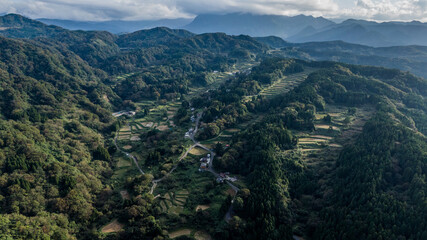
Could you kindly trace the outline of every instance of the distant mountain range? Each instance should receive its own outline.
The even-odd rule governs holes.
[[[272,35],[286,38],[299,33],[301,29],[312,28],[313,30],[322,29],[335,24],[334,22],[321,17],[316,18],[311,16],[298,15],[293,17],[274,15],[257,15],[246,13],[233,13],[224,15],[206,14],[197,16],[191,23],[183,28],[195,33],[219,32],[223,32],[230,35],[246,34],[255,37],[268,36]]]
[[[324,60],[348,63],[353,64],[380,66],[399,69],[403,71],[409,71],[419,76],[427,78],[427,72],[424,67],[427,66],[427,46],[415,46],[417,45],[408,46],[374,47],[356,44],[348,43],[341,41],[312,42],[302,43],[293,43],[287,42],[278,37],[269,36],[271,37],[262,37],[254,38],[258,41],[276,49],[271,52],[283,57],[295,58],[312,61],[319,61]]]
[[[72,31],[52,25],[47,25],[38,21],[32,20],[16,14],[10,14],[0,17],[0,36],[15,38],[37,39],[41,42],[60,46],[64,45],[89,63],[97,66],[109,58],[117,55],[122,51],[142,48],[161,47],[168,47],[173,46],[178,49],[208,49],[212,52],[229,52],[233,54],[239,54],[238,50],[242,47],[258,52],[266,51],[270,47],[269,54],[309,60],[328,60],[356,64],[381,66],[408,71],[427,78],[427,73],[424,68],[427,64],[427,46],[374,47],[340,41],[311,42],[303,43],[291,43],[279,37],[270,36],[253,38],[244,35],[231,37],[222,33],[197,35],[186,30],[180,30],[163,27],[141,30],[128,34],[115,35],[105,31]],[[377,23],[362,22],[376,27]],[[412,22],[411,24],[423,26],[425,24]],[[404,23],[392,23],[397,26]]]
[[[247,13],[231,13],[229,14],[203,14],[198,16],[194,19],[171,19],[136,21],[108,21],[100,22],[78,21],[51,19],[39,19],[39,21],[49,25],[53,25],[72,30],[89,30],[108,31],[115,34],[129,33],[144,29],[148,29],[156,27],[165,27],[175,29],[184,29],[197,34],[217,32],[222,32],[231,35],[248,35],[254,37],[277,36],[287,41],[297,43],[310,42],[339,41],[376,47],[382,47],[412,45],[420,45],[427,46],[427,23],[415,21],[409,22],[387,22],[379,23],[370,21],[350,19],[339,23],[321,17],[317,17],[301,15],[289,17],[290,16],[270,15],[259,15]]]
[[[49,19],[36,19],[39,21],[49,25],[54,25],[62,27],[67,29],[74,30],[82,30],[89,31],[93,30],[102,31],[108,31],[115,34],[126,33],[134,32],[143,29],[148,29],[156,27],[166,27],[175,29],[180,28],[190,23],[193,19],[180,18],[176,19],[170,19],[152,20],[130,21],[123,21],[119,20],[109,21],[102,21],[98,22],[92,21],[75,21],[71,20]]]
[[[404,45],[427,45],[427,24],[415,21],[411,22],[388,22],[380,23],[369,21],[349,19],[341,23],[336,23],[325,18],[300,15],[292,17],[269,15],[261,15],[234,13],[233,14],[217,15],[212,14],[206,15],[200,15],[183,28],[196,33],[213,32],[224,32],[231,35],[246,34],[254,37],[273,36],[278,36],[288,41],[300,43],[305,42],[340,41],[377,47],[395,46]]]
[[[332,41],[339,40],[351,43],[380,47],[406,45],[427,45],[427,24],[416,21],[408,22],[388,22],[380,23],[369,21],[349,19],[339,24],[333,24],[321,29],[316,29],[312,28],[303,30],[299,33],[291,37],[287,38],[287,40],[293,42]]]

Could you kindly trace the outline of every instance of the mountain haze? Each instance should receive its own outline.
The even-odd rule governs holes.
[[[369,21],[349,19],[339,24],[329,26],[322,29],[311,29],[311,31],[304,31],[286,39],[292,42],[310,42],[314,41],[318,42],[325,41],[332,41],[339,40],[351,43],[380,47],[406,45],[427,45],[427,24],[416,21],[408,22],[386,22],[380,23]]]
[[[181,18],[175,19],[146,20],[136,21],[113,20],[111,21],[76,21],[70,20],[52,19],[48,19],[44,18],[42,19],[38,19],[39,21],[49,25],[54,25],[58,26],[72,30],[82,30],[89,31],[93,30],[104,31],[108,31],[115,34],[126,33],[137,31],[143,29],[147,29],[157,27],[180,28],[190,23],[192,19]]]
[[[208,14],[203,14],[196,17],[191,23],[183,28],[195,33],[218,32],[223,32],[232,35],[237,35],[244,34],[257,37],[274,35],[284,38],[297,34],[303,29],[309,27],[315,29],[320,29],[334,24],[333,22],[322,17],[316,18],[310,16],[300,15],[292,17],[275,15],[258,15],[246,13],[233,13],[222,15]]]

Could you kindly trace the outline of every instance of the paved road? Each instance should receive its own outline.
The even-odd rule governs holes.
[[[132,154],[125,151],[120,148],[117,144],[117,140],[119,131],[117,131],[114,139],[114,144],[117,149],[122,153],[125,154],[125,155],[133,160],[137,168],[141,173],[142,174],[144,175],[145,174],[143,170],[141,169],[135,156],[132,155]]]

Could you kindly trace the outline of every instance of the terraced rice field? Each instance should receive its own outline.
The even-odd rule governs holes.
[[[209,206],[211,205],[199,205],[196,207],[196,211],[201,210],[205,210],[211,207]]]
[[[200,156],[208,154],[209,152],[204,149],[197,147],[196,147],[192,149],[189,153],[193,155]]]
[[[159,198],[159,203],[162,210],[164,212],[179,214],[183,209],[183,207],[190,193],[186,190],[179,190],[181,191],[173,192],[169,192],[165,194]]]
[[[291,90],[297,86],[306,79],[309,74],[315,70],[313,69],[307,69],[306,71],[299,73],[289,75],[279,80],[270,86],[264,89],[260,92],[260,95],[264,95],[268,98],[272,97],[276,95],[283,94]]]

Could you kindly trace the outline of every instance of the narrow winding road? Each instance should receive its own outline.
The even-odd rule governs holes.
[[[211,172],[216,178],[220,175],[214,170],[213,165],[213,161],[215,156],[216,156],[215,152],[211,149],[203,145],[195,140],[195,136],[199,128],[200,119],[201,119],[204,113],[198,113],[195,123],[195,127],[192,133],[189,134],[189,138],[193,141],[194,144],[188,148],[186,152],[180,157],[175,165],[166,175],[161,178],[152,180],[152,186],[149,192],[152,194],[159,183],[168,177],[168,176],[175,171],[178,166],[179,162],[181,162],[189,153],[193,148],[198,147],[203,149],[207,151],[211,154],[211,160],[209,163],[207,171]],[[128,157],[132,159],[135,165],[140,172],[144,175],[144,171],[141,169],[135,156],[130,153],[123,150],[118,146],[117,141],[118,136],[120,131],[117,131],[114,140],[114,144],[117,149]],[[233,210],[233,205],[231,205],[225,216],[225,220],[228,222],[231,218]],[[237,193],[240,189],[228,181],[225,182]],[[233,197],[232,203],[235,201]]]
[[[144,175],[145,174],[143,170],[141,169],[135,156],[132,155],[132,154],[125,151],[120,148],[117,143],[117,139],[119,134],[119,131],[117,131],[114,139],[114,144],[117,149],[122,153],[126,155],[128,157],[132,159],[135,164],[137,168],[141,173],[142,174]]]

